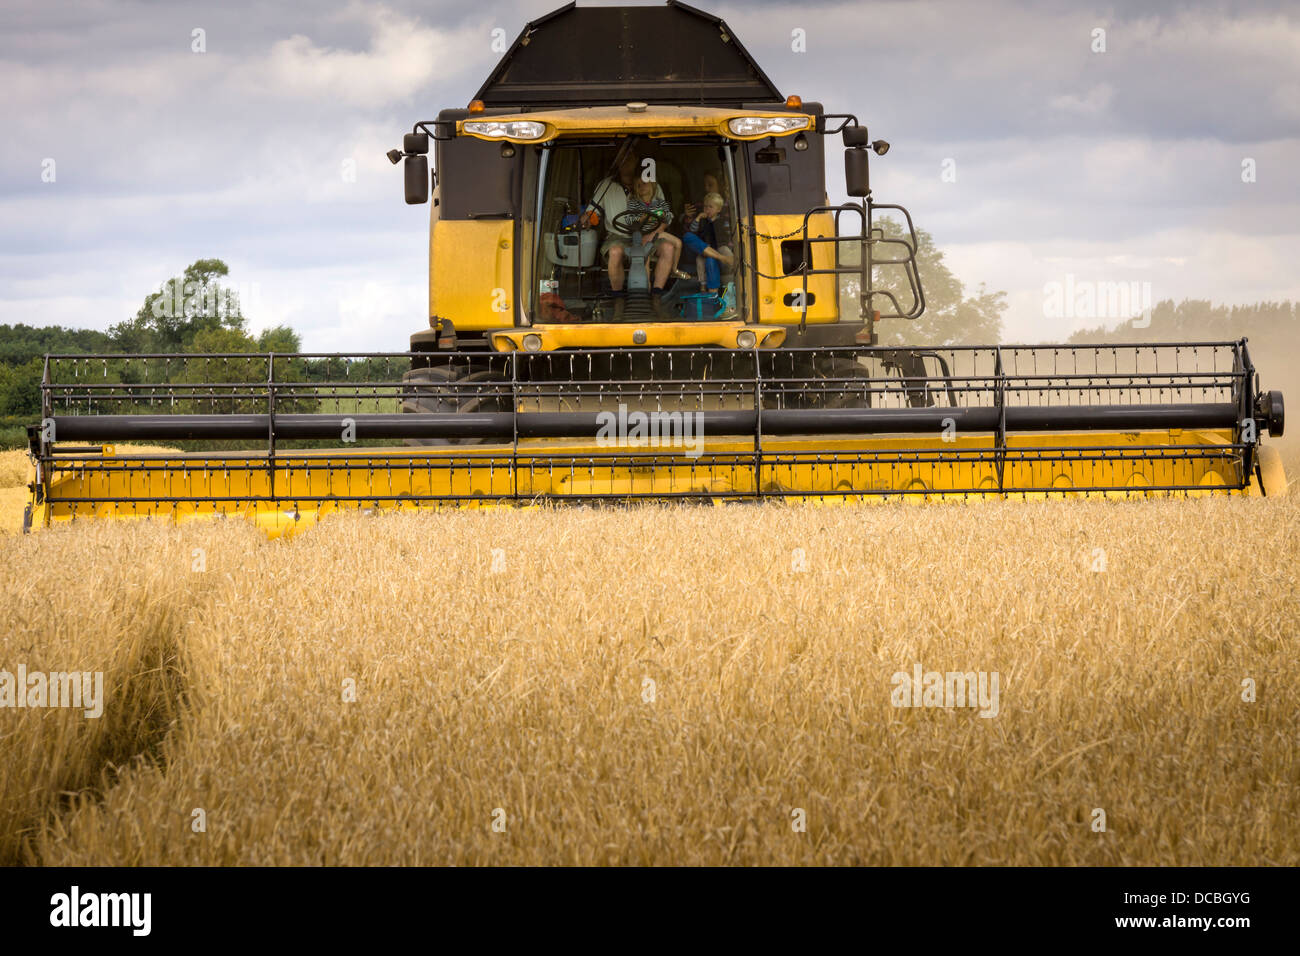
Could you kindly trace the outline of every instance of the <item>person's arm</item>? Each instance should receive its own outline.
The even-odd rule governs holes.
[[[608,191],[609,179],[603,179],[595,185],[591,199],[583,211],[584,225],[593,225],[599,221],[602,207],[600,206]]]
[[[728,209],[724,208],[719,214],[715,222],[715,236],[720,236],[718,244],[719,246],[731,244],[732,238],[732,223]]]
[[[629,197],[623,187],[619,186],[609,190],[604,204],[606,217],[605,226],[607,235],[613,235],[623,239],[630,238],[630,233],[616,225],[615,221],[621,214],[629,209]]]

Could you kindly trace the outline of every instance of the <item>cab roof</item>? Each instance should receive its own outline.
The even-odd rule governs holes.
[[[707,106],[739,106],[745,103],[778,103],[785,99],[721,19],[673,0],[662,7],[578,7],[573,2],[527,24],[475,96],[487,106],[526,109],[580,104],[590,106],[625,104],[630,101]]]

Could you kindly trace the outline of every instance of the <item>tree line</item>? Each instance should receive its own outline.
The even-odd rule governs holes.
[[[1222,342],[1246,338],[1251,361],[1259,373],[1261,387],[1267,390],[1282,390],[1289,399],[1300,391],[1300,303],[1285,301],[1228,306],[1214,304],[1209,301],[1188,299],[1176,303],[1172,300],[1161,300],[1151,308],[1149,317],[1139,316],[1112,328],[1097,327],[1075,333],[1068,339],[1071,343]]]
[[[300,352],[301,338],[289,327],[281,324],[251,335],[237,292],[221,281],[229,275],[228,265],[220,259],[199,259],[148,295],[134,316],[103,331],[52,326],[0,325],[0,417],[31,416],[39,414],[43,355],[51,353],[117,353]]]
[[[1300,342],[1300,304],[1287,301],[1228,306],[1214,304],[1207,300],[1185,300],[1176,303],[1171,299],[1158,302],[1151,308],[1149,316],[1136,316],[1114,327],[1096,327],[1074,333],[1068,341],[1079,344],[1202,341],[1232,341],[1247,336],[1252,354],[1279,346],[1291,353]]]
[[[29,418],[39,413],[42,358],[46,353],[179,353],[300,352],[300,336],[286,325],[277,325],[252,335],[237,294],[223,282],[230,270],[221,259],[200,259],[150,293],[134,316],[103,331],[56,326],[0,325],[0,416]],[[1276,380],[1294,381],[1300,361],[1300,304],[1287,301],[1225,306],[1202,300],[1162,300],[1147,314],[1111,327],[1098,327],[1076,332],[1067,340],[1072,343],[1222,341],[1248,337],[1256,366]],[[927,313],[915,322],[892,321],[881,324],[881,345],[995,344],[1000,338],[1005,297],[980,285],[972,295],[949,270],[930,233],[918,229],[918,263],[926,292]],[[909,293],[899,268],[886,269],[880,285],[893,288],[904,305]],[[299,380],[312,380],[326,373],[311,362],[295,362],[293,375]],[[852,311],[857,297],[856,280],[846,281],[841,305]],[[886,238],[901,237],[899,224],[887,220],[877,224]],[[881,248],[881,255],[897,255],[896,249]]]

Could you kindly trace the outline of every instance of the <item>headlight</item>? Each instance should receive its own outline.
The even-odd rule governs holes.
[[[734,135],[747,137],[771,134],[781,134],[808,128],[809,118],[806,116],[783,116],[781,117],[739,117],[731,119],[727,126]]]
[[[529,352],[536,352],[541,350],[542,346],[542,339],[539,334],[529,333],[524,336],[522,340],[523,348]]]
[[[755,333],[750,330],[741,330],[737,335],[736,339],[737,347],[743,349],[751,349],[755,347],[757,339]]]
[[[486,121],[467,121],[462,124],[464,132],[490,138],[504,138],[524,140],[534,140],[542,138],[547,130],[545,124],[531,121],[510,121],[506,122]]]

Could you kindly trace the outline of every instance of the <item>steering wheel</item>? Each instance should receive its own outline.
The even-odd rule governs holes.
[[[643,234],[647,234],[659,227],[658,217],[647,211],[628,209],[616,215],[610,222],[610,227],[621,233],[629,235],[639,231]]]

